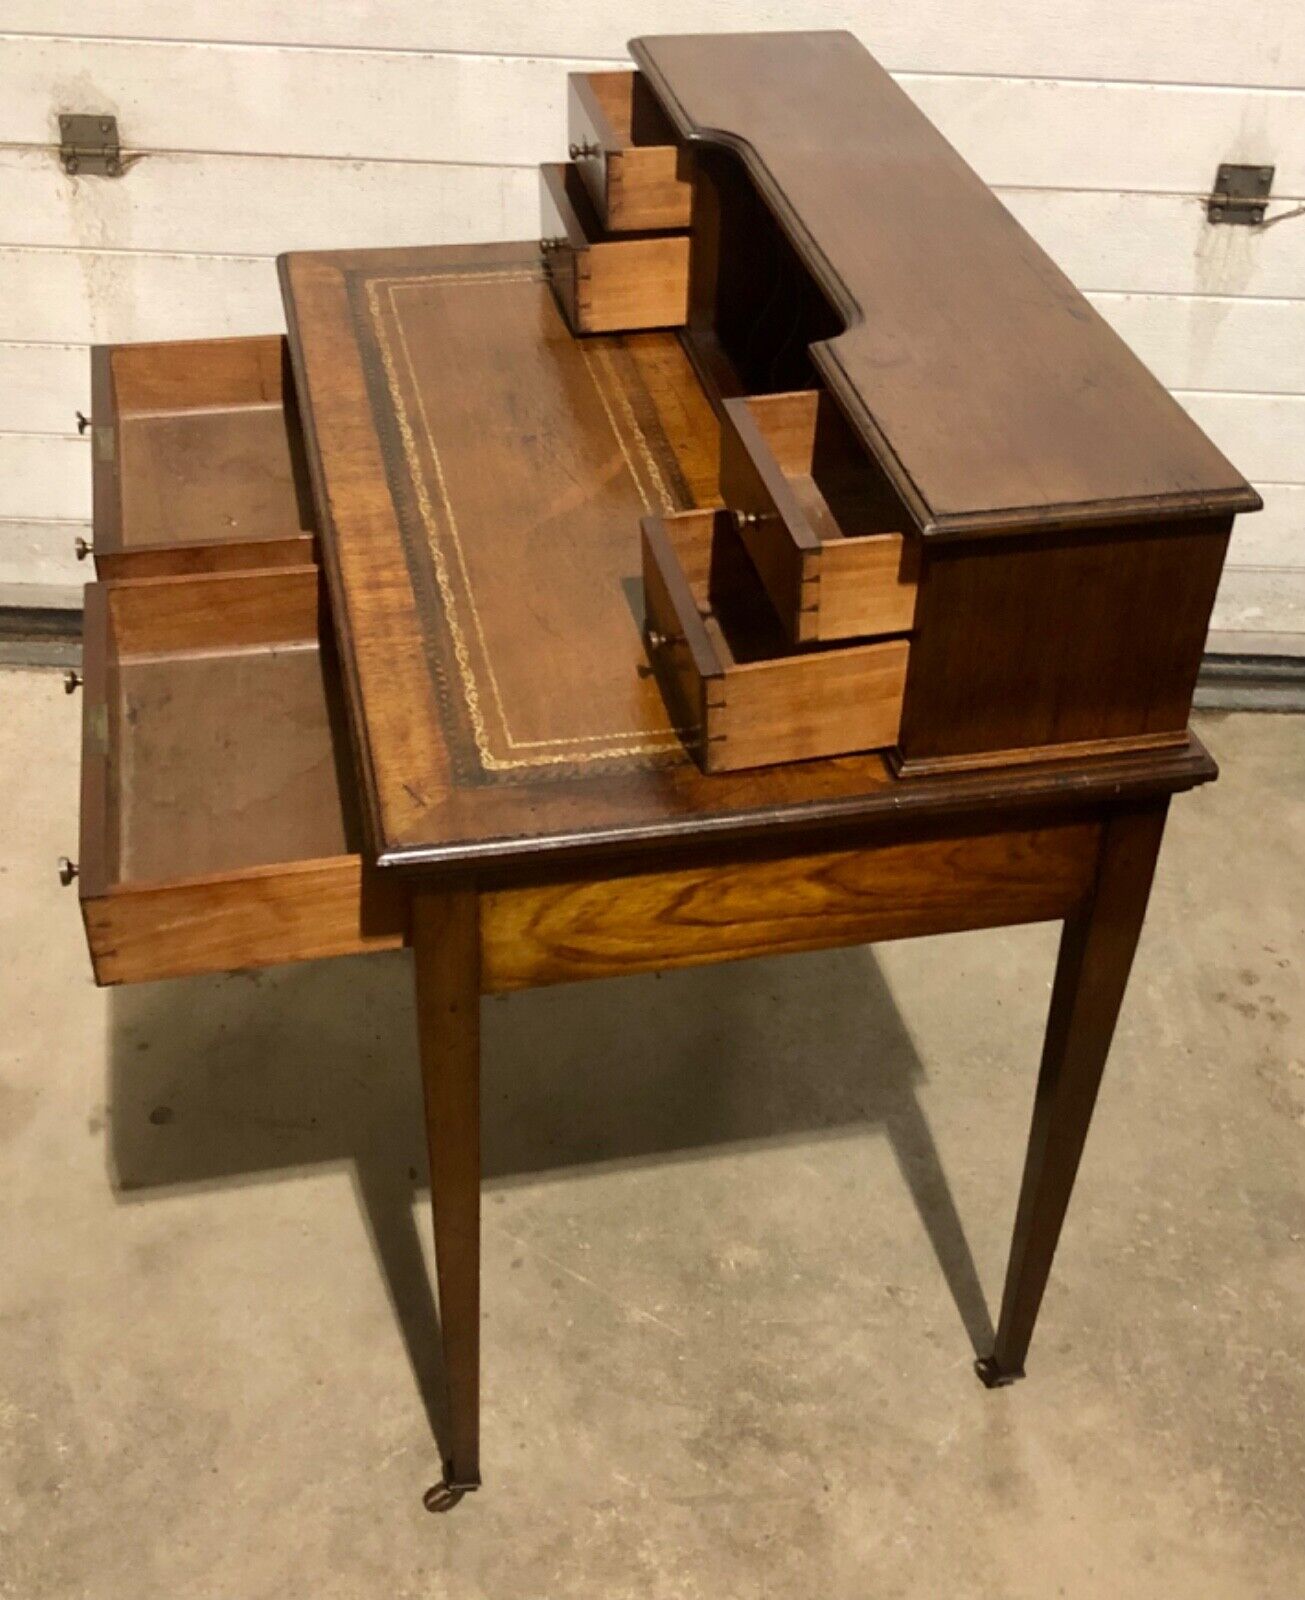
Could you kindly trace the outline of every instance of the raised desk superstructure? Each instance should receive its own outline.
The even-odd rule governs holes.
[[[121,348],[96,356],[96,566],[87,602],[81,898],[97,979],[117,983],[412,944],[415,959],[450,1416],[442,1505],[478,1482],[478,998],[483,992],[767,953],[1048,919],[1066,921],[1001,1323],[985,1382],[1021,1373],[1147,899],[1169,796],[1215,776],[1185,717],[1232,515],[1256,497],[849,35],[804,34],[637,41],[641,74],[582,74],[572,83],[572,164],[544,169],[544,243],[292,255],[281,262],[290,338]]]

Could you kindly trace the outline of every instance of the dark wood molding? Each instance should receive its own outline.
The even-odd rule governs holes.
[[[1260,498],[852,34],[841,31],[649,37],[631,41],[630,50],[684,142],[733,152],[842,321],[845,331],[811,347],[811,360],[928,538],[1017,534],[1034,527],[1043,535],[1100,523],[1228,514],[1260,508]]]

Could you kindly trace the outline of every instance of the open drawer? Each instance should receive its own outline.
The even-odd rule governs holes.
[[[96,981],[107,984],[236,969],[400,945],[404,934],[404,902],[392,883],[363,866],[360,822],[341,693],[316,568],[91,584],[86,590],[80,896]]]
[[[740,534],[790,638],[799,643],[868,637],[909,631],[913,626],[917,586],[918,540],[903,533],[907,515],[884,476],[854,440],[833,399],[822,390],[809,390],[725,400],[721,452],[721,490],[728,505],[736,512]]]
[[[577,168],[562,164],[544,164],[541,169],[544,262],[555,294],[573,333],[611,333],[680,326],[688,319],[689,241],[687,234],[640,234],[610,235],[604,230]]]
[[[882,748],[895,744],[900,721],[909,645],[903,638],[838,648],[793,649],[777,619],[728,512],[707,510],[642,521],[647,650],[671,713],[705,771],[716,772]]]
[[[98,575],[107,579],[299,565],[314,559],[313,508],[285,340],[276,336],[95,348],[92,371],[95,562]]]
[[[602,225],[612,232],[689,228],[693,188],[687,177],[687,154],[680,153],[668,120],[640,74],[628,71],[573,73],[569,77],[568,113],[570,153],[591,196]]]

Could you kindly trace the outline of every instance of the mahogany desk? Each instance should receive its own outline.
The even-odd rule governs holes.
[[[711,503],[714,424],[674,335],[654,333],[577,343],[567,331],[531,249],[506,247],[289,257],[283,271],[294,358],[374,861],[409,892],[451,1427],[445,1471],[449,1496],[478,1483],[479,1000],[482,993],[694,963],[1056,918],[1066,920],[996,1349],[978,1367],[989,1385],[1021,1375],[1146,905],[1169,795],[1215,775],[1197,741],[1164,753],[943,778],[894,779],[879,754],[705,777],[684,751],[644,662],[636,581],[638,512]]]
[[[95,560],[102,581],[87,589],[80,897],[97,979],[111,984],[412,944],[450,1418],[440,1509],[479,1483],[479,997],[488,991],[1045,919],[1065,922],[999,1326],[978,1374],[991,1387],[1021,1376],[1147,903],[1169,798],[1216,775],[1185,720],[1232,519],[1259,499],[853,39],[836,33],[636,41],[642,74],[578,73],[572,80],[573,165],[543,172],[552,233],[539,243],[288,256],[280,263],[290,337],[99,350],[94,368]],[[752,583],[745,621],[779,643],[740,658],[726,636],[724,607]]]

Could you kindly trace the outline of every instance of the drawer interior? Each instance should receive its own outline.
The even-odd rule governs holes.
[[[721,479],[723,497],[741,516],[740,531],[770,595],[793,638],[801,643],[907,632],[913,624],[918,580],[918,541],[902,531],[911,526],[904,507],[879,467],[857,443],[836,404],[824,390],[811,390],[732,398],[724,402]]]
[[[329,630],[323,631],[319,573],[312,567],[99,584],[87,594],[81,891],[97,978],[109,982],[241,967],[402,942],[402,915],[383,885],[369,887],[361,867],[362,833],[342,692]]]
[[[737,419],[745,417],[752,423],[744,442],[771,486],[782,482],[800,543],[818,543],[845,538],[890,535],[900,540],[909,516],[882,474],[857,443],[836,404],[824,390],[755,395],[727,401],[727,410]]]
[[[163,575],[178,571],[297,564],[311,558],[314,518],[310,485],[284,339],[270,337],[116,347],[103,353],[108,381],[97,386],[106,397],[111,431],[102,449],[97,415],[97,464],[112,468],[112,494],[97,496],[96,565],[104,576]]]
[[[342,782],[341,759],[348,760],[338,677],[312,632],[237,648],[227,641],[207,649],[188,640],[156,653],[142,651],[129,614],[141,597],[110,594],[110,620],[117,640],[107,680],[107,780],[118,807],[107,843],[109,876],[120,882],[163,880],[358,851],[361,838],[353,787]],[[260,598],[274,598],[259,584]]]
[[[671,125],[640,74],[620,71],[571,74],[569,82],[570,151],[608,229],[686,229],[691,221],[692,194],[687,155],[679,150]]]
[[[633,71],[616,70],[573,74],[573,79],[585,99],[593,117],[593,126],[605,148],[618,151],[634,147],[662,147],[674,151],[675,137],[668,119],[641,75]]]
[[[782,627],[729,512],[706,510],[644,520],[642,527],[649,655],[666,697],[706,771],[723,771],[881,748],[894,743],[900,722],[910,642],[898,639],[846,646],[816,646],[796,650]]]

